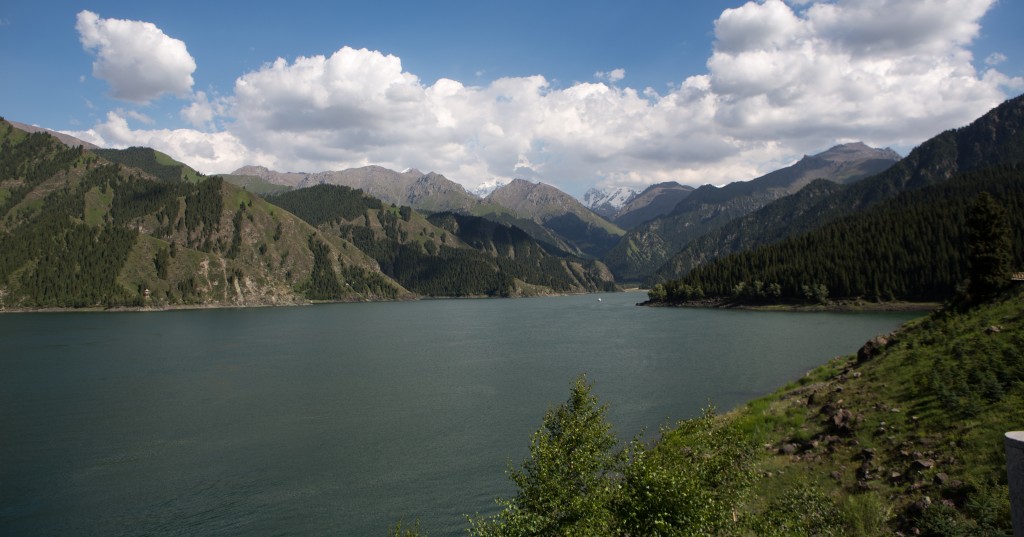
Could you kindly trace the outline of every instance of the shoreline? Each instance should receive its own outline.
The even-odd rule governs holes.
[[[100,306],[92,306],[77,308],[73,307],[15,308],[0,308],[0,314],[35,313],[104,313],[141,312],[156,312],[182,310],[221,309],[240,309],[253,308],[307,306],[319,303],[311,301],[280,304],[183,304],[152,306],[114,306],[110,307]]]
[[[229,304],[219,303],[191,304],[172,304],[141,306],[109,306],[63,307],[30,307],[22,308],[0,307],[0,314],[37,313],[89,313],[156,312],[186,310],[262,308],[311,306],[321,304],[349,304],[372,303],[409,302],[424,300],[494,300],[585,295],[619,291],[594,291],[573,293],[567,292],[544,294],[533,294],[502,297],[482,295],[460,296],[413,296],[388,300],[302,300],[274,303]]]
[[[707,300],[671,303],[653,303],[648,300],[637,304],[637,306],[656,307],[696,308],[717,309],[731,309],[755,311],[807,312],[930,312],[941,308],[944,304],[937,302],[908,302],[904,301],[888,302],[845,301],[831,302],[827,304],[739,304],[723,300]]]

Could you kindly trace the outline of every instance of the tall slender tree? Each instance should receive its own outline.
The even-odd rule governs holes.
[[[1011,279],[1012,244],[1010,231],[1005,210],[988,192],[983,192],[975,199],[967,220],[967,241],[969,289],[972,296],[988,296],[1003,288]]]

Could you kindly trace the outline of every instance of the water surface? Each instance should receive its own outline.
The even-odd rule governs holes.
[[[517,464],[528,454],[529,434],[538,428],[545,409],[566,399],[572,379],[586,371],[621,439],[697,414],[710,402],[725,410],[774,389],[838,354],[850,354],[873,335],[888,332],[916,313],[794,313],[634,307],[643,294],[621,293],[510,300],[428,300],[406,303],[340,304],[285,308],[174,311],[153,313],[64,313],[0,315],[0,523],[5,535],[291,535],[295,534],[384,535],[390,523],[419,519],[430,536],[462,535],[465,513],[493,513],[495,497],[513,493],[504,475],[509,460]]]

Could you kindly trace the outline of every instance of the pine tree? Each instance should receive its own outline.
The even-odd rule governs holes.
[[[983,192],[975,200],[967,219],[967,245],[969,269],[969,292],[975,296],[988,296],[998,291],[1010,281],[1011,275],[1012,243],[1005,210],[988,192]]]

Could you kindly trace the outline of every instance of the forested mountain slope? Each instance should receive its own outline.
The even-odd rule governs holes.
[[[987,167],[1024,162],[1024,95],[1005,102],[966,127],[944,132],[923,143],[897,164],[880,174],[842,188],[812,184],[800,191],[692,240],[663,266],[652,279],[651,283],[677,278],[708,260],[763,245],[814,229],[837,219],[868,208],[906,191],[911,191],[944,181],[958,174]]]
[[[693,187],[673,182],[666,182],[649,186],[628,201],[611,216],[610,220],[617,225],[628,230],[661,216],[671,213],[679,203],[694,191]]]
[[[1024,267],[1024,163],[994,167],[961,175],[943,182],[900,194],[871,208],[826,224],[815,230],[766,245],[713,260],[687,273],[684,277],[654,286],[667,302],[685,301],[697,297],[731,298],[744,302],[843,299],[931,301],[943,301],[953,296],[955,290],[968,276],[969,219],[977,213],[975,198],[982,192],[989,193],[1005,212],[1013,267]]]
[[[91,151],[110,162],[117,163],[140,170],[164,181],[182,181],[197,182],[202,180],[204,176],[187,165],[174,160],[166,154],[147,147],[132,147],[125,149],[95,149]]]
[[[614,289],[614,283],[610,274],[599,262],[576,257],[542,245],[518,228],[473,216],[451,213],[436,213],[427,217],[407,206],[395,207],[360,191],[341,186],[323,184],[286,193],[270,198],[272,202],[286,208],[327,233],[341,236],[372,256],[384,272],[412,291],[430,296],[515,296]]]
[[[424,173],[415,169],[399,172],[376,166],[318,173],[276,172],[260,166],[246,166],[235,171],[228,179],[237,184],[252,185],[260,191],[270,193],[273,184],[302,189],[320,184],[343,186],[360,190],[388,204],[407,206],[424,213],[451,212],[480,216],[522,229],[535,239],[570,254],[586,257],[599,257],[616,243],[623,231],[586,208],[575,199],[553,187],[516,180],[497,189],[481,200],[459,185],[436,173]]]
[[[734,219],[752,212],[781,198],[791,195],[817,179],[827,179],[833,183],[848,184],[872,175],[893,165],[900,156],[891,150],[870,148],[860,142],[836,146],[816,155],[804,157],[797,163],[748,181],[737,181],[721,187],[705,185],[693,191],[678,203],[670,214],[647,222],[632,229],[604,258],[618,278],[629,280],[642,279],[650,275],[690,241],[716,229]]]
[[[516,179],[492,192],[480,205],[473,210],[473,214],[498,221],[509,222],[532,222],[545,230],[542,235],[533,233],[530,225],[523,228],[540,241],[545,241],[545,235],[554,234],[555,245],[570,252],[596,257],[600,257],[616,244],[624,231],[584,206],[576,199],[552,186],[542,183],[533,183],[520,179]]]
[[[90,151],[65,147],[47,134],[28,134],[0,121],[0,252],[0,308],[202,305],[244,305],[298,303],[311,299],[356,300],[395,298],[409,295],[402,287],[380,273],[375,261],[341,238],[327,236],[283,210],[214,176],[194,183],[180,180],[162,180],[136,168],[112,163]]]

